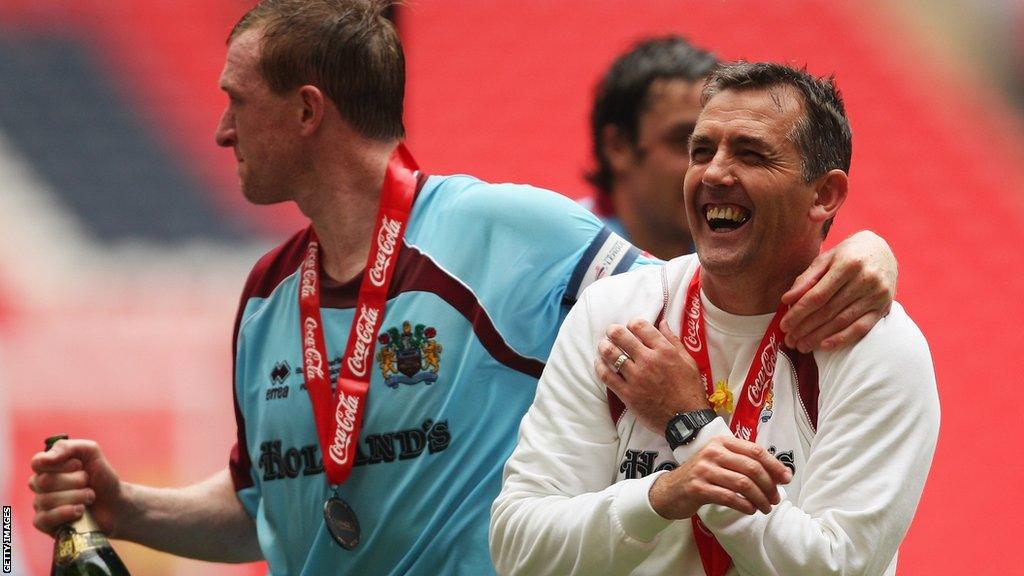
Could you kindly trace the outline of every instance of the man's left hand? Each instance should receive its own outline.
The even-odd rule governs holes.
[[[848,238],[832,249],[818,256],[782,297],[782,302],[791,306],[780,322],[786,345],[805,353],[817,348],[828,350],[858,342],[889,311],[894,297],[897,277],[897,264],[894,255],[885,240],[870,231],[861,231]]]

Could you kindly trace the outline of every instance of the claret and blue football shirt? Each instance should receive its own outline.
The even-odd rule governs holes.
[[[365,414],[353,472],[339,494],[353,508],[361,528],[361,544],[349,552],[336,544],[324,526],[323,505],[332,494],[325,477],[312,410],[302,373],[297,273],[312,229],[303,230],[259,261],[247,281],[236,322],[234,387],[239,438],[229,464],[238,496],[257,524],[260,544],[273,575],[363,574],[481,575],[493,573],[487,541],[490,504],[499,492],[502,467],[515,445],[519,422],[533,400],[535,387],[566,311],[585,287],[598,278],[624,271],[638,262],[638,251],[569,198],[527,186],[489,184],[468,176],[421,177],[411,219],[396,264],[382,328],[378,335]],[[336,381],[340,357],[346,345],[361,277],[340,286],[324,280],[321,303],[332,381]]]

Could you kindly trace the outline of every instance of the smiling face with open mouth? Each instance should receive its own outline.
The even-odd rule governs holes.
[[[814,184],[803,181],[801,154],[792,138],[794,128],[803,114],[802,100],[796,91],[784,86],[770,89],[724,90],[714,95],[704,107],[690,144],[690,164],[684,182],[685,204],[691,230],[703,268],[710,273],[725,276],[748,275],[762,279],[792,274],[793,260],[802,260],[809,250],[816,251],[820,241],[820,224],[808,217],[816,197]]]

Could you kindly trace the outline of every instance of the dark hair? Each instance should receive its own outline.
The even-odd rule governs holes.
[[[801,94],[804,106],[804,114],[796,123],[790,135],[802,157],[802,177],[808,183],[833,169],[849,172],[852,155],[852,134],[846,114],[843,100],[832,76],[818,78],[811,75],[805,70],[774,63],[749,63],[740,61],[718,66],[710,75],[703,89],[701,100],[703,106],[718,92],[725,90],[765,89],[780,86],[792,87]],[[830,219],[823,225],[823,237],[827,235],[834,219]]]
[[[751,63],[741,62],[720,65],[709,76],[702,93],[702,106],[706,104],[714,95],[723,90],[765,89],[780,86],[790,86],[801,94],[804,106],[804,115],[795,125],[791,136],[802,156],[802,175],[807,183],[835,168],[849,173],[852,154],[852,133],[846,116],[844,103],[833,77],[817,78],[802,70],[775,63]]]
[[[336,104],[341,115],[361,134],[367,137],[385,141],[405,136],[402,120],[405,78],[404,55],[397,32],[384,13],[394,4],[394,0],[262,0],[237,22],[228,38],[229,43],[246,30],[259,30],[263,34],[259,64],[260,73],[273,91],[279,94],[306,84],[317,86]]]
[[[718,62],[717,58],[711,53],[691,45],[686,39],[678,36],[668,36],[642,40],[616,59],[597,87],[590,119],[592,136],[593,154],[597,168],[586,175],[587,180],[606,196],[611,190],[613,175],[608,161],[603,152],[604,142],[603,130],[606,125],[614,125],[626,136],[633,145],[637,144],[639,119],[647,109],[649,88],[656,81],[662,79],[678,79],[697,81],[705,77]]]

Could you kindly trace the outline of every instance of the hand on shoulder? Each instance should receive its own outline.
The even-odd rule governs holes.
[[[595,369],[602,382],[615,393],[646,427],[662,435],[668,422],[676,414],[710,407],[696,364],[679,339],[669,328],[664,319],[657,328],[646,320],[639,318],[631,321],[626,325],[614,324],[608,327],[605,338],[599,342]]]

